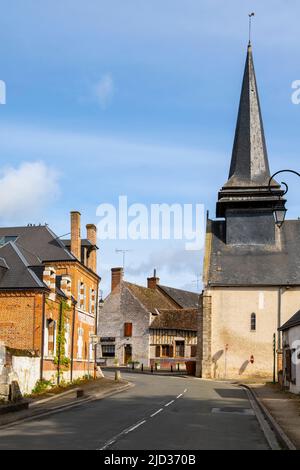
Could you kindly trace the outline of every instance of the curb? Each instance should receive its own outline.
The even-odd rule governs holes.
[[[83,404],[88,403],[106,398],[117,394],[127,390],[134,387],[134,384],[128,382],[127,384],[117,389],[110,391],[99,393],[92,396],[87,396],[86,398],[78,399],[75,401],[62,405],[60,405],[49,410],[42,411],[33,415],[14,420],[4,424],[0,424],[0,429],[8,428],[19,424],[37,419],[64,411],[70,409],[80,406]]]
[[[278,441],[281,445],[283,449],[288,450],[297,450],[296,447],[283,430],[259,398],[253,389],[249,385],[240,385],[249,392],[265,418],[271,429],[275,435]]]
[[[138,369],[133,369],[127,368],[122,369],[115,368],[117,369],[108,368],[104,368],[101,370],[109,372],[115,372],[115,370],[118,370],[125,375],[126,373],[130,374],[131,373],[143,376],[144,375],[157,376],[161,376],[166,377],[164,376],[173,377],[194,377],[193,375],[189,376],[184,372],[178,373],[178,371],[176,372],[156,372],[150,373],[152,372],[147,370],[142,371]]]
[[[13,403],[11,403],[6,406],[0,408],[0,415],[4,415],[28,409],[29,407],[29,402],[25,400],[22,400],[24,401]]]
[[[43,403],[46,403],[55,399],[65,396],[69,394],[75,393],[80,389],[77,387],[72,389],[71,389],[61,393],[42,399],[35,401],[31,401],[33,402],[29,403],[29,408],[33,408],[34,406],[39,405]]]

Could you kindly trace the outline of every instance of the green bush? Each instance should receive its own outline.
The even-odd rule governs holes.
[[[32,389],[32,394],[39,394],[44,392],[52,388],[53,386],[52,382],[44,379],[37,381],[35,386],[33,390]]]

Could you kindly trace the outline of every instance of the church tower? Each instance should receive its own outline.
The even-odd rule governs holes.
[[[226,244],[275,244],[275,225],[273,214],[275,209],[284,208],[286,201],[282,198],[283,192],[276,181],[270,181],[270,172],[261,111],[255,73],[253,59],[251,42],[248,48],[240,100],[238,116],[229,175],[229,179],[219,193],[216,213],[217,217],[224,217],[226,221]]]
[[[203,277],[204,286],[199,324],[197,376],[211,378],[271,377],[273,372],[273,342],[275,333],[278,359],[277,371],[281,371],[280,356],[281,343],[278,328],[299,309],[300,287],[300,220],[287,220],[280,228],[275,223],[274,212],[285,210],[286,201],[281,186],[271,178],[252,52],[252,47],[250,43],[248,47],[233,148],[228,180],[218,193],[216,212],[217,218],[207,221]]]

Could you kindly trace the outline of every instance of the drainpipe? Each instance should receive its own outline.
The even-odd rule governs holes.
[[[75,304],[73,304],[73,313],[72,330],[71,349],[71,363],[70,378],[71,382],[73,379],[73,371],[74,353],[74,344],[75,326],[75,321],[76,315]]]
[[[281,287],[279,287],[278,292],[278,310],[277,327],[279,328],[281,327],[282,309],[282,298],[283,288]],[[280,331],[278,331],[277,346],[278,351],[282,350],[281,349],[281,335]]]
[[[99,300],[99,284],[97,284],[97,289],[95,311],[95,335],[97,335],[98,329],[98,318]],[[94,350],[94,379],[96,379],[97,373],[97,346],[95,343]]]
[[[62,315],[63,305],[61,301],[60,303],[60,308],[59,327],[59,332],[60,340],[58,345],[58,349],[57,368],[57,384],[59,387],[60,383],[60,371],[61,353],[61,343],[62,339],[61,336],[62,332],[61,328],[62,324]]]
[[[44,352],[44,345],[45,327],[45,306],[46,302],[45,293],[43,293],[43,298],[42,317],[42,329],[41,348],[41,355],[40,374],[40,380],[43,380],[43,370]]]

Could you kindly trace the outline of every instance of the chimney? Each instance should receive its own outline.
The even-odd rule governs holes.
[[[119,289],[121,284],[123,280],[124,272],[123,268],[117,267],[119,268],[112,268],[111,273],[112,273],[111,284],[111,290],[112,292],[117,289]]]
[[[78,211],[75,211],[71,212],[71,251],[74,256],[80,261],[81,261],[81,242],[80,227],[81,215]]]
[[[87,238],[91,243],[93,246],[90,251],[88,255],[87,264],[88,268],[92,270],[93,272],[97,272],[97,246],[96,248],[97,240],[97,229],[95,225],[93,224],[89,224],[86,226],[87,234]]]
[[[154,269],[153,277],[148,278],[147,280],[148,288],[153,289],[155,289],[160,282],[160,280],[157,276],[156,269]]]

